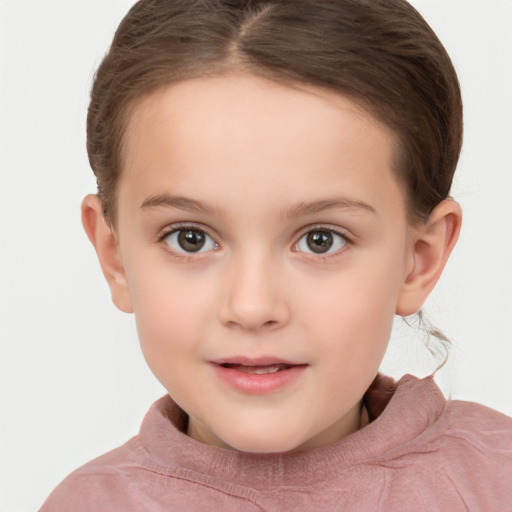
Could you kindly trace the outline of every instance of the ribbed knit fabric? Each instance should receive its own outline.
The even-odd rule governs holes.
[[[334,444],[309,451],[269,455],[250,454],[216,448],[197,442],[183,433],[187,419],[186,414],[167,396],[157,401],[145,417],[139,434],[124,445],[96,459],[69,475],[50,496],[42,508],[41,512],[73,512],[270,511],[372,511],[440,511],[447,512],[468,511],[499,512],[512,511],[512,418],[477,404],[458,401],[446,401],[432,378],[420,379],[407,375],[396,384],[379,375],[364,399],[372,421],[364,428]]]

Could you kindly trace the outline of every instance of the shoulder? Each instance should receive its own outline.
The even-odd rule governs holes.
[[[139,475],[144,472],[144,468],[139,462],[138,452],[140,448],[137,438],[133,438],[124,445],[109,452],[91,461],[74,471],[65,478],[50,495],[41,508],[40,512],[57,512],[72,511],[77,512],[97,510],[100,503],[103,510],[122,510],[122,503],[118,503],[125,495],[130,483],[139,480]]]
[[[400,496],[405,492],[420,503],[431,503],[433,499],[443,510],[473,510],[477,511],[502,510],[505,503],[512,503],[512,419],[503,414],[476,403],[455,400],[446,400],[432,377],[421,379],[406,375],[395,385],[396,389],[383,412],[375,421],[375,428],[379,430],[377,439],[387,439],[384,452],[375,462],[382,467]],[[379,386],[380,394],[387,392],[387,387]]]
[[[197,474],[186,469],[184,463],[190,456],[182,446],[184,438],[188,439],[182,432],[182,424],[185,418],[182,411],[166,395],[152,405],[142,423],[139,433],[125,444],[91,461],[73,472],[63,480],[45,501],[39,512],[90,512],[100,510],[111,512],[125,512],[145,510],[157,511],[182,510],[190,509],[190,498],[198,493]],[[211,498],[207,491],[202,495],[204,499]]]
[[[512,503],[512,418],[477,403],[454,400],[449,400],[438,418],[425,433],[424,440],[426,445],[433,450],[434,457],[437,461],[437,471],[452,484],[470,510],[494,510],[505,503]]]
[[[456,400],[449,400],[441,414],[433,426],[434,430],[451,440],[455,445],[460,444],[467,447],[471,446],[483,454],[512,457],[512,418],[492,409],[476,403]]]

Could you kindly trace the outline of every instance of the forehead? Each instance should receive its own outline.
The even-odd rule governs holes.
[[[199,199],[235,199],[245,190],[250,189],[249,199],[286,202],[287,197],[300,201],[302,196],[316,196],[320,199],[333,193],[334,185],[342,195],[354,195],[356,200],[380,202],[386,200],[387,190],[392,187],[395,201],[398,184],[393,171],[396,142],[394,133],[357,104],[342,96],[315,88],[292,88],[250,75],[239,74],[193,80],[179,83],[154,93],[136,106],[129,121],[126,134],[120,194],[129,194],[142,201],[148,196],[166,192],[202,195]]]

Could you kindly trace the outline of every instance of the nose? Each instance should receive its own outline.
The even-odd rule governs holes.
[[[242,258],[235,262],[231,262],[226,278],[224,298],[220,310],[220,319],[224,325],[250,331],[271,330],[284,326],[288,323],[290,316],[290,310],[287,298],[287,291],[283,286],[283,271],[274,263],[270,262],[268,258],[259,258],[254,256]]]

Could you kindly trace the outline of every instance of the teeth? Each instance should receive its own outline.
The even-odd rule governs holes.
[[[264,366],[247,366],[235,364],[227,364],[226,367],[231,368],[244,373],[257,374],[266,374],[275,373],[282,370],[289,368],[289,365],[284,364],[280,364]]]
[[[249,367],[250,369],[248,373],[264,374],[273,373],[274,373],[283,369],[278,366],[271,366],[269,367]]]

